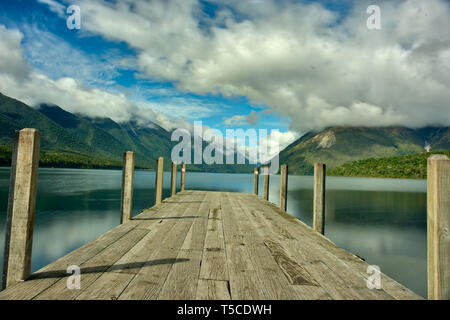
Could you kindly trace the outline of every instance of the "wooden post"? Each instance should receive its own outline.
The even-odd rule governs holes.
[[[325,185],[326,169],[326,165],[322,163],[315,163],[314,168],[314,179],[313,212],[313,229],[317,232],[324,234],[325,220]]]
[[[157,163],[155,175],[155,205],[161,204],[162,200],[163,178],[163,172],[164,160],[161,156],[157,159]]]
[[[183,191],[185,190],[185,181],[186,169],[186,165],[184,164],[182,165],[181,174],[181,183],[180,190]]]
[[[269,199],[269,169],[268,167],[264,167],[263,169],[264,175],[263,195],[264,199],[268,201]]]
[[[281,167],[280,180],[280,208],[285,211],[286,211],[287,205],[287,192],[288,166],[284,163]]]
[[[429,157],[427,163],[427,256],[428,278],[428,298],[431,300],[450,300],[450,237],[449,233],[450,227],[450,159],[445,155],[440,155],[436,154]]]
[[[171,196],[177,195],[176,194],[177,174],[177,164],[173,162],[172,163],[171,183]]]
[[[255,168],[254,171],[254,194],[257,195],[258,195],[258,185],[259,181],[258,172],[258,168]]]
[[[38,173],[40,150],[40,132],[35,129],[23,129],[15,134],[14,148],[12,157],[11,172],[6,227],[6,236],[4,256],[3,277],[3,287],[6,288],[18,282],[26,280],[30,275],[33,233],[36,199]]]
[[[121,224],[131,220],[132,213],[133,197],[134,167],[135,169],[135,152],[129,151],[124,153],[123,158],[122,186],[121,209]]]

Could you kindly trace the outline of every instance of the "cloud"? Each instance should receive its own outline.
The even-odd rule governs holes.
[[[256,126],[260,116],[258,113],[253,110],[252,110],[249,115],[235,115],[229,118],[225,118],[224,120],[224,124],[228,126],[244,125],[248,125],[249,124],[255,126]]]
[[[168,130],[179,127],[190,128],[191,124],[183,118],[174,116],[168,116],[157,110],[151,109],[147,106],[137,104],[131,101],[122,93],[117,93],[86,86],[80,81],[70,77],[62,77],[54,79],[30,67],[23,57],[21,42],[24,34],[17,30],[9,30],[0,24],[0,90],[5,94],[20,100],[32,106],[42,103],[53,103],[70,112],[77,113],[91,117],[109,117],[118,122],[124,122],[132,120],[138,121],[141,125],[150,126],[155,123]]]
[[[21,42],[23,38],[23,34],[17,30],[8,30],[2,25],[0,25],[0,68],[1,72],[5,77],[21,79],[23,80],[27,78],[30,71],[30,69],[25,60],[22,54]]]
[[[58,2],[54,0],[38,0],[39,3],[44,4],[48,6],[49,10],[55,13],[60,17],[65,17],[65,13],[66,7]]]
[[[238,125],[242,125],[246,124],[246,116],[242,115],[236,115],[229,118],[224,119],[224,124],[228,126]]]
[[[132,57],[121,56],[118,52],[111,50],[99,56],[92,54],[88,54],[72,46],[61,38],[47,31],[43,31],[35,26],[24,25],[22,28],[26,40],[23,44],[23,53],[29,63],[34,67],[54,79],[66,77],[70,77],[74,78],[88,86],[105,86],[121,74],[118,71],[130,69],[125,62],[132,63]]]
[[[83,28],[110,40],[125,42],[137,52],[137,65],[142,73],[151,79],[174,82],[179,89],[199,94],[218,93],[227,96],[247,96],[252,104],[265,105],[292,120],[291,129],[302,132],[334,125],[395,125],[420,126],[437,124],[450,125],[449,101],[450,67],[450,8],[448,2],[437,0],[378,1],[381,8],[382,29],[373,31],[366,28],[368,1],[353,2],[353,7],[345,17],[331,11],[316,3],[267,0],[257,5],[251,1],[230,0],[225,7],[221,1],[214,1],[220,8],[213,17],[203,13],[201,2],[193,0],[165,1],[161,0],[147,1],[128,0],[114,3],[101,0],[79,0],[83,15]],[[245,120],[239,116],[230,122]]]

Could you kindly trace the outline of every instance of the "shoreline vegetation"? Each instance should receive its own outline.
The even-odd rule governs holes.
[[[365,177],[415,179],[426,179],[427,163],[427,158],[432,154],[445,154],[450,157],[450,149],[408,155],[384,158],[372,158],[359,160],[341,165],[327,170],[327,176]],[[91,157],[81,154],[56,152],[52,151],[42,150],[40,157],[40,167],[49,168],[66,168],[89,169],[122,169],[122,162],[120,161]],[[0,145],[0,166],[11,166],[12,147],[7,145]],[[153,168],[145,166],[136,166],[136,169],[145,170],[152,170]],[[194,171],[200,171],[200,168],[188,166],[188,169]]]
[[[433,154],[444,154],[450,157],[450,149],[430,152],[426,152],[386,158],[372,158],[354,161],[355,162],[346,163],[337,167],[327,170],[327,175],[332,176],[361,177],[391,178],[412,179],[427,179],[427,159]]]
[[[43,150],[40,154],[40,162],[38,166],[48,168],[67,168],[90,169],[122,169],[122,164],[120,161],[96,158],[78,154],[56,152]],[[5,145],[0,145],[0,166],[11,166],[12,148],[13,147]],[[136,169],[150,169],[146,167],[136,166]]]

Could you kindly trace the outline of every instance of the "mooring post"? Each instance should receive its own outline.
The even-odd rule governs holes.
[[[6,235],[4,256],[3,275],[3,287],[6,288],[18,282],[26,280],[30,276],[31,263],[33,232],[35,212],[37,185],[40,150],[40,139],[41,135],[38,130],[27,128],[15,133],[14,148],[12,158],[8,205],[6,227]]]
[[[287,196],[288,170],[288,166],[284,163],[281,167],[280,180],[280,208],[285,211],[286,211],[287,205]]]
[[[181,185],[180,190],[183,191],[185,190],[185,181],[186,169],[186,165],[184,164],[182,164],[181,175]]]
[[[133,189],[134,176],[135,160],[135,152],[129,151],[124,153],[123,158],[122,184],[121,209],[121,224],[131,220],[132,213]]]
[[[314,184],[313,207],[313,229],[317,232],[324,234],[325,220],[325,185],[326,169],[326,165],[322,163],[315,163],[314,168]]]
[[[176,195],[176,191],[177,177],[177,164],[173,162],[172,161],[172,165],[171,182],[171,196],[172,196]]]
[[[445,155],[440,155],[436,154],[429,157],[427,163],[427,256],[428,278],[428,298],[431,300],[450,300],[450,237],[449,233],[450,227],[450,159]]]
[[[269,178],[270,174],[269,173],[269,169],[268,167],[264,167],[263,169],[264,175],[263,193],[263,198],[268,201],[269,199]]]
[[[161,204],[162,200],[163,178],[163,173],[164,159],[160,156],[157,160],[156,170],[155,175],[155,205]]]
[[[258,187],[259,181],[258,172],[258,168],[254,168],[254,194],[257,195],[258,195]]]

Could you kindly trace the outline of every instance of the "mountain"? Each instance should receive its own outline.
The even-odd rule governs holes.
[[[36,111],[38,111],[56,123],[71,135],[75,137],[94,150],[97,156],[104,156],[102,157],[117,159],[125,150],[127,146],[123,144],[113,136],[96,126],[88,120],[70,113],[55,105],[41,104]]]
[[[0,93],[0,165],[7,165],[10,161],[10,152],[15,131],[27,127],[35,128],[41,131],[41,165],[69,167],[95,168],[120,167],[123,152],[131,150],[136,153],[136,163],[138,167],[154,169],[157,157],[164,157],[164,166],[168,171],[171,166],[171,150],[178,142],[171,142],[171,133],[153,123],[146,126],[141,126],[135,121],[118,123],[109,118],[90,118],[68,112],[58,106],[49,104],[42,104],[34,108]],[[252,172],[253,166],[248,165],[188,165],[188,170],[211,172]],[[203,146],[208,145],[203,140]]]
[[[115,122],[109,118],[93,118],[95,119],[84,118],[100,129],[117,139],[122,145],[127,146],[128,150],[132,150],[136,152],[136,162],[146,162],[151,161],[152,166],[158,157],[162,156],[165,160],[165,167],[169,168],[171,151],[172,147],[175,143],[171,141],[171,135],[168,131],[153,123],[151,128],[139,126],[135,121],[120,124]]]
[[[99,159],[112,160],[115,164],[122,159],[123,152],[130,150],[136,151],[136,165],[143,167],[153,168],[157,158],[161,156],[166,159],[166,168],[169,168],[171,147],[173,143],[170,140],[170,133],[155,124],[151,128],[138,126],[134,121],[119,124],[108,118],[92,119],[68,112],[56,105],[42,104],[35,109],[15,99],[6,96],[0,93],[0,144],[7,145],[12,145],[15,131],[27,127],[36,128],[41,131],[41,150],[62,153],[78,158],[87,157]]]
[[[313,174],[313,163],[318,162],[327,163],[327,168],[333,168],[345,163],[363,159],[399,156],[415,153],[424,152],[426,144],[430,146],[432,150],[443,150],[450,149],[450,127],[428,127],[417,129],[397,126],[393,127],[340,127],[330,127],[318,133],[311,132],[306,134],[283,150],[280,154],[280,163],[288,163],[290,174]]]
[[[23,128],[37,128],[42,132],[41,145],[43,149],[62,152],[88,154],[94,154],[96,150],[87,144],[78,136],[72,134],[48,117],[40,112],[17,100],[5,96],[0,93],[0,120],[1,124],[0,135],[0,143],[7,144],[13,144],[14,132]]]

